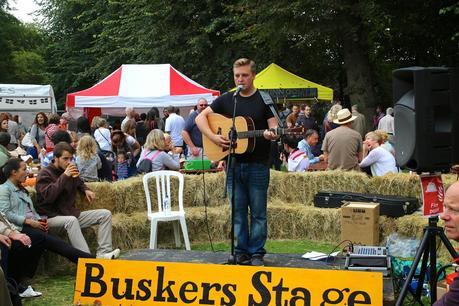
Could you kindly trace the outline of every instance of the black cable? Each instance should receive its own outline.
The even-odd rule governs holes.
[[[208,212],[207,207],[208,207],[206,191],[205,187],[206,185],[205,180],[204,161],[204,156],[203,149],[201,149],[201,168],[203,172],[202,171],[203,189],[203,196],[205,211],[205,222],[208,236],[212,252],[215,252],[212,239],[210,232],[208,216]]]
[[[328,263],[328,260],[333,252],[340,246],[344,243],[347,242],[348,242],[348,248],[350,245],[351,249],[352,250],[353,250],[353,246],[352,241],[348,240],[344,240],[342,241],[334,247],[332,251],[329,253],[328,254],[327,258],[326,263]]]

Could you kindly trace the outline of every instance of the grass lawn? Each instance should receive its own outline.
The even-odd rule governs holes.
[[[55,276],[50,276],[38,275],[34,280],[33,285],[34,289],[43,293],[43,297],[23,300],[25,306],[57,306],[72,305],[74,289],[75,275]],[[273,253],[304,253],[313,250],[325,252],[330,252],[335,247],[329,244],[307,240],[280,240],[272,241],[268,240],[266,247],[267,251]],[[218,242],[213,245],[215,251],[222,251],[229,252],[230,249],[229,242]],[[196,243],[192,245],[192,250],[211,251],[210,243]]]

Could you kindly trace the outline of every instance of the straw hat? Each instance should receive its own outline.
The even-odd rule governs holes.
[[[333,123],[341,125],[344,124],[351,122],[356,119],[357,116],[353,116],[349,109],[345,108],[344,108],[337,113],[337,119],[333,120]]]

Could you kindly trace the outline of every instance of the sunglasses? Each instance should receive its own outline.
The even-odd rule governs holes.
[[[200,107],[206,107],[209,105],[207,104],[199,104]]]

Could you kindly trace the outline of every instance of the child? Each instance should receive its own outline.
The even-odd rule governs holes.
[[[80,177],[83,181],[87,182],[98,181],[98,169],[100,169],[102,165],[101,161],[97,153],[97,145],[94,139],[90,135],[85,135],[79,140],[76,152],[76,164],[80,173]]]
[[[57,114],[50,114],[48,120],[48,125],[45,129],[45,135],[46,151],[47,153],[52,152],[54,148],[54,144],[52,140],[53,139],[53,135],[59,130],[59,126],[58,125],[60,120],[60,116]]]
[[[78,145],[78,137],[77,133],[73,131],[69,131],[70,137],[71,137],[71,141],[70,145],[76,150]]]
[[[309,160],[307,155],[303,152],[298,149],[298,144],[300,139],[294,136],[284,136],[283,140],[284,144],[284,149],[287,154],[288,152],[288,158],[286,162],[287,166],[289,172],[303,172],[308,170],[309,166]]]
[[[123,180],[128,178],[128,166],[129,166],[126,152],[122,150],[119,150],[117,154],[116,173],[118,181],[119,180]]]

